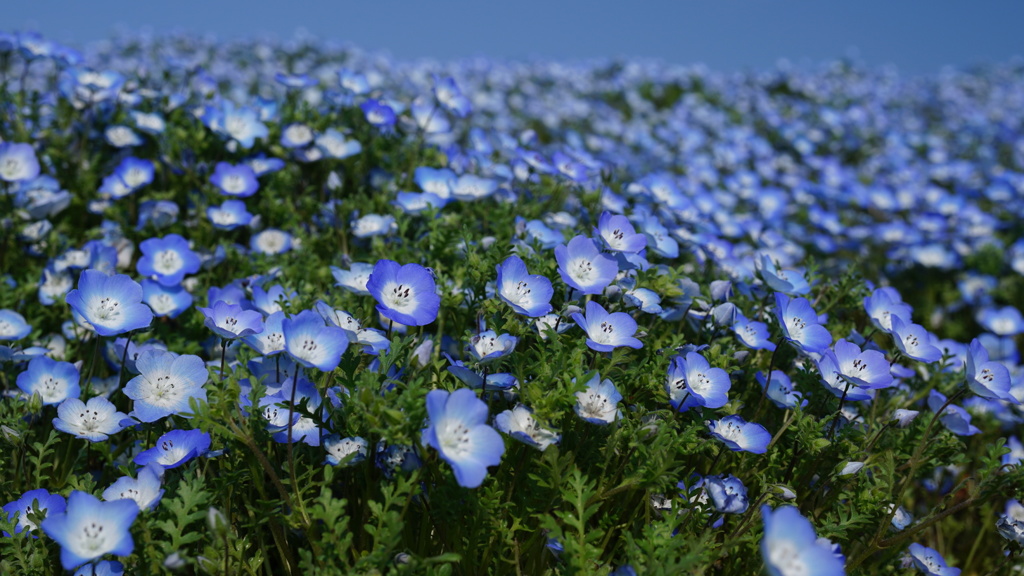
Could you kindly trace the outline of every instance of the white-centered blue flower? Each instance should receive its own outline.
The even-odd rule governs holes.
[[[123,476],[110,485],[102,494],[104,501],[129,500],[135,503],[141,511],[153,510],[158,504],[164,492],[161,486],[162,467],[157,464],[151,464],[140,469],[135,479],[130,476]]]
[[[152,422],[173,414],[185,414],[190,412],[189,402],[193,397],[198,401],[206,401],[206,393],[204,386],[210,374],[202,359],[194,355],[179,355],[173,352],[158,350],[148,350],[141,353],[135,363],[140,374],[128,381],[124,389],[125,395],[134,400],[132,416],[143,422]]]
[[[343,330],[334,326],[328,326],[319,314],[311,310],[305,310],[293,317],[282,319],[282,331],[285,341],[285,351],[295,361],[305,367],[314,367],[328,372],[336,368],[342,355],[348,347],[349,341]]]
[[[432,390],[427,394],[426,401],[429,424],[421,433],[421,444],[436,449],[442,458],[451,465],[459,486],[475,488],[481,485],[487,473],[487,467],[499,465],[505,450],[504,441],[499,433],[487,424],[488,408],[470,389],[461,388],[450,393],[443,390]]]
[[[511,409],[502,412],[495,416],[495,425],[498,430],[543,452],[551,444],[560,442],[560,435],[543,427],[534,416],[532,410],[520,404]]]
[[[46,356],[37,356],[30,361],[27,368],[17,376],[16,382],[19,389],[29,396],[39,393],[43,405],[53,405],[58,404],[69,398],[77,398],[80,393],[80,376],[79,371],[72,363],[53,360]]]
[[[772,510],[767,504],[760,508],[764,525],[764,534],[760,545],[763,559],[770,576],[842,576],[845,572],[843,564],[830,550],[819,544],[813,526],[794,506],[782,506]]]
[[[756,423],[746,421],[738,415],[730,415],[719,420],[706,422],[710,433],[733,451],[743,451],[758,454],[764,454],[771,439],[771,434],[762,426]]]
[[[119,412],[109,400],[101,396],[91,398],[86,404],[77,398],[68,398],[59,404],[57,411],[58,417],[52,420],[53,427],[61,431],[92,442],[99,442],[107,440],[110,435],[121,431],[124,427],[120,423],[127,419],[129,415]]]
[[[643,347],[642,342],[634,337],[637,329],[637,323],[629,314],[618,312],[610,313],[602,306],[594,301],[588,301],[586,305],[586,314],[573,313],[572,318],[587,334],[586,344],[591,349],[601,352],[611,352],[614,348],[623,346],[638,349]]]
[[[502,301],[510,305],[516,313],[531,317],[540,317],[552,311],[550,301],[553,295],[553,288],[550,280],[541,275],[529,275],[524,261],[518,256],[513,255],[497,266],[497,292]]]
[[[583,294],[600,294],[614,279],[618,272],[618,265],[614,259],[601,253],[593,240],[584,236],[580,235],[575,237],[566,245],[559,245],[555,247],[555,254],[558,265],[558,270],[563,280],[567,285]]]
[[[142,303],[143,293],[142,286],[124,274],[108,275],[97,270],[87,269],[81,273],[77,288],[70,291],[65,298],[67,304],[84,319],[95,332],[101,336],[113,336],[148,327],[153,319],[152,309]]]
[[[436,285],[432,274],[424,267],[413,263],[401,265],[391,260],[381,259],[376,263],[367,283],[367,289],[374,297],[378,304],[376,308],[384,317],[398,323],[411,326],[420,326],[432,323],[437,317],[440,305],[440,297],[436,292]]]
[[[575,394],[577,400],[574,409],[579,417],[591,423],[604,425],[613,422],[621,416],[621,412],[618,408],[618,403],[622,400],[622,396],[610,379],[601,380],[599,372],[595,374],[586,385],[586,389]]]
[[[64,512],[48,516],[40,525],[44,532],[61,546],[61,562],[64,569],[71,570],[85,563],[109,554],[128,556],[134,551],[134,543],[129,530],[139,512],[138,506],[132,501],[122,500],[102,502],[90,494],[76,490],[71,492]]]

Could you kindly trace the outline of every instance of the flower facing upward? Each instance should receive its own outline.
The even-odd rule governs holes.
[[[65,512],[49,516],[40,524],[43,531],[61,545],[61,563],[65,569],[71,570],[86,562],[99,558],[106,554],[111,553],[121,556],[128,556],[133,552],[134,543],[129,529],[140,511],[134,502],[127,500],[104,502],[85,492],[73,491],[68,499]]]
[[[498,465],[505,450],[504,441],[498,432],[486,424],[488,408],[470,389],[462,388],[450,393],[443,390],[431,390],[426,397],[429,425],[421,431],[421,444],[435,448],[442,458],[451,465],[459,486],[474,488],[480,486],[487,473],[487,467]]]
[[[402,265],[390,260],[382,259],[377,262],[366,284],[366,288],[378,303],[376,308],[385,318],[401,324],[412,326],[421,326],[432,323],[436,319],[440,305],[440,296],[437,295],[435,282],[431,273],[424,267],[414,263]]]
[[[117,411],[114,405],[103,396],[91,398],[86,404],[77,398],[69,398],[63,401],[57,408],[58,417],[52,420],[52,424],[56,429],[93,442],[107,441],[109,435],[119,432],[124,427],[119,423],[129,417],[125,414]]]
[[[134,401],[134,408],[131,415],[143,422],[152,422],[173,414],[182,414],[190,411],[189,402],[191,398],[206,401],[206,392],[203,387],[208,379],[208,371],[202,359],[194,355],[179,355],[172,352],[157,350],[148,350],[141,353],[135,362],[140,375],[133,378],[125,385],[124,394]]]
[[[587,334],[586,344],[591,349],[601,352],[610,352],[616,347],[626,346],[636,349],[642,348],[642,342],[633,336],[637,329],[636,321],[628,314],[620,312],[609,313],[599,304],[593,301],[588,301],[586,305],[586,316],[574,312],[571,317]]]
[[[761,553],[770,576],[841,576],[845,573],[843,563],[830,549],[819,543],[812,524],[793,506],[782,506],[773,510],[765,504],[761,509],[764,526],[764,535],[761,541]]]
[[[36,530],[38,526],[33,519],[29,518],[30,513],[39,516],[49,516],[64,512],[66,505],[66,501],[64,497],[58,494],[51,494],[45,489],[35,489],[24,493],[19,499],[2,506],[2,512],[9,515],[9,521],[16,521],[14,529],[15,535],[24,532],[28,533]],[[3,537],[10,537],[11,533],[3,532]]]
[[[771,439],[771,434],[761,425],[746,421],[738,415],[730,415],[716,421],[711,421],[707,423],[711,434],[726,445],[731,451],[743,451],[758,454],[762,454],[767,451],[767,447]]]
[[[218,301],[210,308],[198,307],[197,309],[205,315],[204,325],[225,340],[230,340],[260,333],[264,330],[263,317],[259,312],[252,310],[244,310],[241,305],[227,303],[223,301]]]
[[[577,402],[574,409],[579,417],[591,423],[602,425],[611,423],[622,415],[618,408],[618,403],[622,400],[622,396],[610,379],[601,380],[599,372],[595,374],[587,384],[585,390],[576,393]]]
[[[53,405],[58,404],[69,398],[77,398],[80,393],[80,375],[78,370],[72,363],[57,361],[45,356],[39,356],[30,361],[26,370],[18,375],[16,382],[18,387],[27,395],[39,394],[42,400],[43,405]]]
[[[142,286],[125,275],[120,274],[109,276],[97,270],[89,269],[81,273],[77,288],[69,291],[65,299],[71,308],[85,319],[100,336],[113,336],[148,327],[153,319],[152,309],[142,303],[143,293]]]
[[[567,245],[555,246],[555,254],[558,265],[558,270],[563,280],[567,285],[583,294],[599,294],[613,281],[618,271],[618,265],[615,260],[600,252],[593,240],[582,235],[574,237]]]
[[[1005,400],[1014,404],[1018,403],[1017,399],[1010,393],[1011,383],[1009,372],[1005,365],[999,362],[989,361],[989,355],[978,339],[974,339],[970,344],[966,361],[966,374],[968,387],[975,393],[983,398]]]
[[[137,264],[137,269],[140,275],[153,278],[164,286],[176,286],[180,284],[186,274],[194,274],[200,269],[200,258],[189,248],[188,241],[183,237],[174,233],[162,238],[151,238],[142,242],[139,246],[143,254]]]
[[[685,357],[677,356],[672,359],[665,385],[670,398],[670,403],[675,411],[683,412],[693,407],[720,408],[728,402],[728,394],[731,384],[728,374],[722,368],[712,368],[706,359],[697,352],[688,352]]]
[[[337,367],[342,355],[348,347],[349,340],[342,329],[334,326],[328,326],[319,314],[311,310],[305,310],[294,317],[283,319],[282,323],[285,351],[293,360],[305,367],[315,367],[324,371],[330,371]]]
[[[790,298],[781,293],[775,293],[776,303],[775,313],[786,339],[796,343],[804,352],[821,353],[832,343],[832,337],[828,330],[818,322],[818,317],[807,300],[803,298]]]
[[[142,466],[153,464],[158,464],[166,468],[175,468],[198,456],[205,454],[211,445],[211,435],[198,430],[171,430],[160,437],[156,442],[156,446],[138,454],[133,460],[135,464]]]
[[[551,312],[552,308],[550,301],[553,294],[553,288],[550,280],[541,275],[529,275],[524,260],[514,255],[509,257],[501,264],[497,266],[497,289],[499,297],[513,308],[516,313],[531,317],[539,317]]]

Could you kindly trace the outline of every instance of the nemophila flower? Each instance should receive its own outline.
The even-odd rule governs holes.
[[[1007,438],[1005,446],[1010,450],[1006,453],[1001,457],[1001,463],[1005,466],[1020,466],[1024,460],[1024,444],[1015,436],[1012,435]]]
[[[151,238],[144,241],[139,244],[142,255],[137,264],[137,269],[140,275],[153,278],[164,286],[175,286],[180,285],[186,274],[193,274],[200,269],[200,259],[190,248],[187,239],[174,233],[162,238]]]
[[[461,91],[453,78],[449,77],[442,77],[434,76],[434,94],[438,101],[447,111],[460,118],[467,116],[471,110],[471,105],[470,101]]]
[[[30,361],[26,370],[20,373],[17,378],[17,387],[30,396],[38,393],[42,400],[43,405],[53,405],[58,404],[69,398],[77,398],[80,393],[80,376],[79,371],[72,363],[57,361],[45,356],[37,356]]]
[[[116,148],[127,148],[141,145],[143,142],[142,138],[127,126],[121,125],[113,125],[107,127],[104,132],[104,136],[108,143]]]
[[[90,494],[76,490],[71,492],[64,512],[50,515],[40,525],[43,531],[61,545],[61,564],[67,570],[71,570],[85,563],[99,558],[106,554],[125,556],[131,555],[135,547],[129,530],[140,510],[134,502],[123,500],[102,502]]]
[[[704,477],[704,487],[715,508],[719,513],[728,514],[741,514],[747,510],[749,503],[745,486],[739,479],[731,475],[712,475]]]
[[[223,194],[234,197],[241,198],[249,197],[255,194],[259,188],[259,183],[252,168],[246,164],[233,165],[226,162],[218,162],[213,173],[209,179]]]
[[[833,347],[839,370],[843,377],[862,387],[869,389],[877,389],[891,386],[893,381],[889,363],[881,352],[874,350],[861,350],[859,346],[840,338]]]
[[[126,500],[133,501],[141,511],[153,510],[159,503],[165,491],[161,487],[161,480],[162,468],[158,465],[150,465],[142,468],[138,471],[137,478],[126,476],[121,477],[112,484],[102,493],[102,497],[105,501]]]
[[[113,336],[148,327],[152,321],[153,315],[152,310],[142,302],[143,292],[141,286],[126,275],[119,274],[110,276],[97,270],[87,269],[81,273],[77,288],[70,291],[65,298],[66,303],[85,320],[94,331],[101,336]]]
[[[767,325],[762,322],[750,320],[741,314],[738,314],[731,328],[741,343],[746,346],[753,349],[762,349],[770,351],[774,351],[776,347],[774,343],[770,341],[770,336]]]
[[[144,201],[139,208],[139,215],[136,230],[143,230],[147,225],[157,230],[166,228],[177,222],[180,213],[180,209],[176,203],[164,200]]]
[[[279,171],[285,167],[285,161],[279,158],[267,157],[263,154],[248,159],[244,162],[252,168],[257,177],[272,173]]]
[[[571,317],[588,335],[586,343],[589,348],[601,352],[609,352],[618,347],[624,346],[636,349],[642,348],[642,342],[634,337],[637,329],[636,321],[628,314],[620,312],[609,313],[599,304],[591,300],[586,303],[586,314],[573,313]]]
[[[346,138],[348,137],[335,129],[331,128],[316,136],[315,140],[315,144],[327,158],[342,159],[358,154],[362,151],[362,146],[360,142],[356,140]]]
[[[330,435],[324,438],[324,447],[327,453],[326,462],[334,467],[344,463],[349,467],[365,460],[368,454],[368,444],[366,440],[360,437],[353,437],[341,438],[337,435]]]
[[[552,444],[560,442],[560,435],[550,430],[543,428],[533,415],[532,410],[520,404],[513,409],[504,411],[495,416],[494,422],[498,430],[526,444],[543,451]]]
[[[918,415],[919,411],[904,409],[898,409],[894,411],[892,419],[897,422],[897,426],[901,428],[907,427]]]
[[[618,266],[614,259],[601,253],[592,239],[580,235],[575,237],[566,245],[558,245],[554,249],[560,275],[567,285],[583,294],[600,294],[614,279],[618,272]]]
[[[1009,372],[1005,365],[999,362],[989,361],[989,355],[978,339],[974,339],[969,346],[966,362],[966,378],[968,387],[976,394],[983,398],[1009,401],[1014,404],[1018,403],[1017,399],[1010,393],[1011,381]]]
[[[518,382],[512,374],[504,373],[490,373],[485,376],[479,372],[469,368],[461,361],[453,359],[449,354],[443,353],[450,364],[447,370],[453,375],[465,384],[474,389],[484,388],[487,390],[497,390],[501,391],[508,390],[516,386]]]
[[[601,380],[599,372],[595,374],[587,383],[586,389],[575,394],[577,400],[574,409],[578,416],[588,422],[602,425],[611,423],[620,417],[621,413],[617,404],[622,400],[622,396],[610,379]]]
[[[509,257],[496,267],[497,275],[497,291],[499,298],[511,306],[516,313],[531,317],[539,317],[551,312],[552,308],[550,301],[553,294],[553,288],[550,280],[541,275],[529,275],[526,266],[520,257],[514,255]]]
[[[0,180],[7,182],[19,182],[33,179],[39,175],[40,167],[33,148],[29,143],[0,142]]]
[[[869,400],[873,394],[867,389],[861,387],[852,379],[845,377],[840,367],[840,361],[832,349],[826,349],[816,361],[817,366],[821,375],[821,382],[827,390],[837,397],[853,401]]]
[[[492,330],[488,330],[472,337],[468,346],[468,350],[475,360],[481,363],[486,363],[510,354],[514,349],[519,339],[509,334],[504,334],[498,335]]]
[[[660,304],[662,297],[652,290],[644,288],[637,288],[625,292],[622,296],[624,302],[629,306],[640,309],[643,312],[649,314],[661,314],[664,310]]]
[[[203,120],[211,130],[235,140],[243,148],[247,149],[252,147],[256,138],[266,138],[269,132],[267,126],[261,122],[258,111],[252,108],[244,107],[237,108],[230,100],[223,100],[218,108],[208,107],[204,115]]]
[[[122,563],[117,561],[108,561],[104,560],[95,563],[85,564],[79,567],[75,572],[73,576],[124,576],[124,567]]]
[[[420,166],[414,172],[414,180],[421,190],[434,194],[440,198],[446,200],[450,198],[453,185],[457,178],[456,174],[451,170],[447,168],[436,169],[428,167]]]
[[[998,533],[1005,538],[1020,545],[1024,545],[1024,506],[1016,499],[1011,499],[1006,502],[1005,510],[1003,514],[997,519],[996,526]]]
[[[256,253],[268,255],[276,255],[285,253],[292,249],[293,240],[291,235],[281,230],[268,228],[252,236],[250,240],[250,249]]]
[[[209,449],[211,442],[211,435],[198,430],[179,430],[175,429],[166,433],[159,438],[154,447],[138,454],[132,461],[136,464],[142,466],[157,464],[166,468],[175,468],[198,456],[205,454]]]
[[[499,182],[493,179],[478,176],[471,174],[465,174],[460,176],[452,183],[451,192],[452,197],[464,201],[469,201],[478,200],[492,196],[499,189]]]
[[[35,489],[24,493],[20,498],[3,506],[2,511],[8,515],[8,521],[15,522],[14,534],[28,534],[39,528],[37,520],[64,512],[66,505],[66,501],[64,497],[58,494],[52,494],[45,489]],[[10,533],[3,531],[3,537],[11,537]]]
[[[693,407],[720,408],[728,402],[728,393],[731,383],[727,373],[722,368],[712,368],[706,359],[698,352],[689,352],[684,356],[674,356],[671,361],[665,385],[673,410],[683,413]]]
[[[153,312],[155,316],[175,318],[193,305],[193,296],[180,285],[172,286],[166,286],[155,280],[144,279],[141,283],[143,291],[143,301]]]
[[[798,296],[808,293],[810,289],[809,285],[804,275],[804,271],[799,269],[793,270],[784,270],[776,266],[775,262],[766,254],[762,254],[760,260],[756,261],[757,270],[761,278],[769,288],[777,292],[781,292],[790,296]]]
[[[794,506],[782,506],[772,510],[767,504],[761,507],[761,513],[764,524],[764,535],[760,544],[763,559],[770,576],[843,576],[845,572],[843,564],[829,549],[819,544],[813,526]]]
[[[274,285],[267,289],[257,285],[252,287],[252,301],[254,306],[262,313],[268,315],[283,310],[282,303],[288,303],[299,295],[295,292],[286,292],[283,286],[279,285]]]
[[[142,131],[151,134],[159,134],[165,131],[166,125],[164,118],[158,113],[150,113],[139,111],[131,111],[130,114],[134,121],[137,128]]]
[[[894,504],[889,504],[885,510],[887,514],[892,514],[891,525],[897,531],[901,531],[914,522],[914,518],[912,514],[902,506],[897,506]]]
[[[57,411],[58,417],[52,420],[53,427],[58,430],[92,442],[99,442],[107,440],[109,436],[123,430],[121,423],[129,416],[117,411],[114,405],[105,397],[99,396],[90,399],[86,404],[74,397],[65,399],[58,407]]]
[[[342,355],[348,347],[349,341],[343,330],[334,326],[328,326],[320,315],[311,310],[304,310],[297,315],[282,321],[282,331],[285,341],[285,351],[291,358],[304,367],[314,367],[329,373],[336,368]]]
[[[379,100],[373,99],[369,99],[362,103],[360,107],[367,121],[372,125],[379,128],[386,129],[392,127],[397,119],[394,111],[390,106]]]
[[[387,235],[397,230],[397,223],[394,217],[390,215],[369,214],[354,220],[351,224],[351,230],[354,237],[361,238],[369,238],[375,236]]]
[[[865,298],[863,302],[865,310],[873,323],[877,328],[886,332],[891,332],[891,317],[896,316],[907,319],[911,318],[912,308],[900,299],[899,295],[893,288],[878,288],[871,295]]]
[[[969,413],[961,407],[950,403],[943,411],[939,417],[940,422],[953,433],[960,436],[969,436],[979,433],[980,429],[971,424],[971,417]],[[937,413],[940,408],[947,402],[947,397],[936,390],[932,389],[929,393],[927,401],[929,407],[932,411]]]
[[[943,556],[933,549],[929,548],[917,543],[912,543],[908,549],[914,565],[919,570],[928,576],[960,576],[961,569],[948,566]]]
[[[117,178],[123,183],[129,194],[153,182],[155,169],[153,163],[149,160],[137,158],[129,156],[123,159],[111,175]],[[120,196],[114,195],[115,199]]]
[[[429,423],[421,432],[421,445],[433,447],[445,461],[451,465],[457,482],[462,487],[475,488],[481,485],[487,473],[487,467],[499,465],[505,450],[504,441],[498,432],[486,424],[488,413],[487,405],[468,389],[462,388],[450,393],[443,390],[432,390],[425,396]]]
[[[330,269],[336,281],[335,286],[341,287],[357,295],[371,295],[367,288],[367,282],[375,266],[368,263],[355,262],[350,265],[348,270],[332,266]]]
[[[394,204],[401,209],[404,213],[413,215],[422,213],[432,208],[439,209],[445,207],[446,201],[442,199],[434,194],[426,192],[398,192],[395,199]]]
[[[776,303],[775,314],[786,339],[795,343],[805,352],[821,354],[832,342],[832,337],[828,330],[818,322],[818,317],[808,301],[804,298],[791,298],[779,292],[775,292]]]
[[[381,259],[375,265],[366,285],[368,290],[378,303],[376,307],[377,311],[386,318],[395,322],[410,326],[420,326],[432,323],[437,317],[440,304],[440,297],[436,292],[436,286],[433,275],[424,267],[414,263],[401,265],[391,260]]]
[[[58,272],[49,266],[43,269],[42,276],[38,286],[38,296],[39,302],[45,306],[52,305],[64,297],[74,286],[74,280],[70,273],[66,272]],[[5,331],[10,330],[10,326],[4,327],[4,319],[5,313],[10,311],[0,310],[0,340],[12,339],[9,337],[5,337]]]
[[[28,324],[23,316],[17,312],[8,309],[4,309],[0,311],[0,341],[9,341],[18,340],[25,337],[32,331],[32,327]]]
[[[209,308],[199,307],[198,310],[205,316],[204,325],[225,340],[230,340],[261,332],[263,328],[263,315],[254,310],[245,310],[242,306],[235,304],[229,304],[223,301],[219,301]]]
[[[253,219],[253,215],[247,211],[245,203],[240,200],[227,200],[218,206],[211,206],[207,208],[206,214],[211,223],[215,228],[223,230],[232,230],[236,228],[249,225]]]
[[[705,422],[712,436],[724,443],[731,451],[743,451],[758,454],[764,454],[771,439],[771,434],[761,425],[746,421],[738,415],[731,415],[718,420]]]
[[[922,362],[931,363],[940,360],[943,353],[931,343],[933,339],[925,328],[917,324],[905,322],[898,316],[890,316],[891,331],[896,345],[905,356]]]
[[[286,148],[299,148],[304,147],[313,142],[315,136],[313,131],[308,125],[300,123],[292,123],[282,127],[280,141],[281,145]]]
[[[1024,317],[1018,309],[1012,306],[1007,306],[1002,308],[986,308],[979,311],[976,316],[978,323],[991,332],[999,336],[1010,336],[1019,334],[1024,332]]]
[[[190,412],[190,399],[194,398],[198,401],[206,401],[206,392],[204,386],[208,379],[209,373],[204,361],[196,355],[179,355],[173,352],[157,350],[147,350],[139,355],[135,363],[140,374],[128,381],[124,388],[125,395],[135,401],[131,416],[142,422],[153,422],[173,414],[186,414]]]
[[[771,381],[769,385],[766,377],[763,372],[758,372],[755,376],[761,387],[763,388],[767,385],[766,397],[779,408],[788,409],[794,408],[798,405],[803,406],[807,404],[807,400],[802,400],[801,392],[795,391],[793,383],[786,374],[778,370],[773,370],[771,374]]]
[[[595,236],[600,238],[610,251],[637,253],[644,249],[647,244],[647,238],[642,234],[636,232],[632,224],[627,217],[620,215],[614,215],[606,211],[600,215],[597,226],[594,230]]]
[[[283,322],[285,315],[283,311],[278,311],[268,315],[264,321],[263,329],[260,333],[250,334],[242,337],[243,341],[262,355],[266,356],[278,354],[284,351],[285,347],[285,342],[283,330]]]

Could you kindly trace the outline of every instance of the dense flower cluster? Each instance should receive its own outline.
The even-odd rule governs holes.
[[[122,38],[81,53],[33,34],[0,34],[0,421],[3,510],[0,573],[28,573],[44,565],[93,574],[179,569],[217,573],[379,572],[396,566],[444,564],[460,573],[673,573],[713,566],[722,573],[841,574],[846,570],[892,572],[901,562],[929,574],[957,574],[945,556],[985,573],[1021,557],[1024,513],[1009,487],[1022,486],[1024,373],[1017,344],[1024,338],[1024,74],[1017,65],[915,80],[846,63],[815,71],[783,69],[734,76],[653,63],[404,63],[307,39],[286,43],[220,43],[188,37]],[[1003,539],[973,540],[994,526]]]

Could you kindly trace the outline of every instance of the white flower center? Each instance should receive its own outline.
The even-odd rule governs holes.
[[[120,303],[112,298],[106,297],[96,302],[92,307],[90,315],[97,319],[105,321],[116,321],[121,315],[121,311],[119,307]]]
[[[771,565],[775,567],[782,576],[806,576],[811,573],[809,568],[800,556],[798,548],[791,542],[787,540],[780,540],[773,543],[769,548],[768,560]]]
[[[591,261],[581,258],[570,262],[569,267],[568,267],[570,275],[580,284],[589,284],[594,273],[593,265]]]
[[[437,428],[438,439],[444,452],[454,457],[459,458],[469,453],[470,449],[470,440],[468,427],[460,420],[449,419]]]
[[[165,275],[172,275],[179,271],[183,265],[183,260],[177,251],[171,250],[165,250],[158,253],[154,256],[153,268],[158,274]]]
[[[409,286],[392,282],[385,286],[382,292],[382,297],[387,307],[403,313],[410,313],[416,309],[416,294]]]

